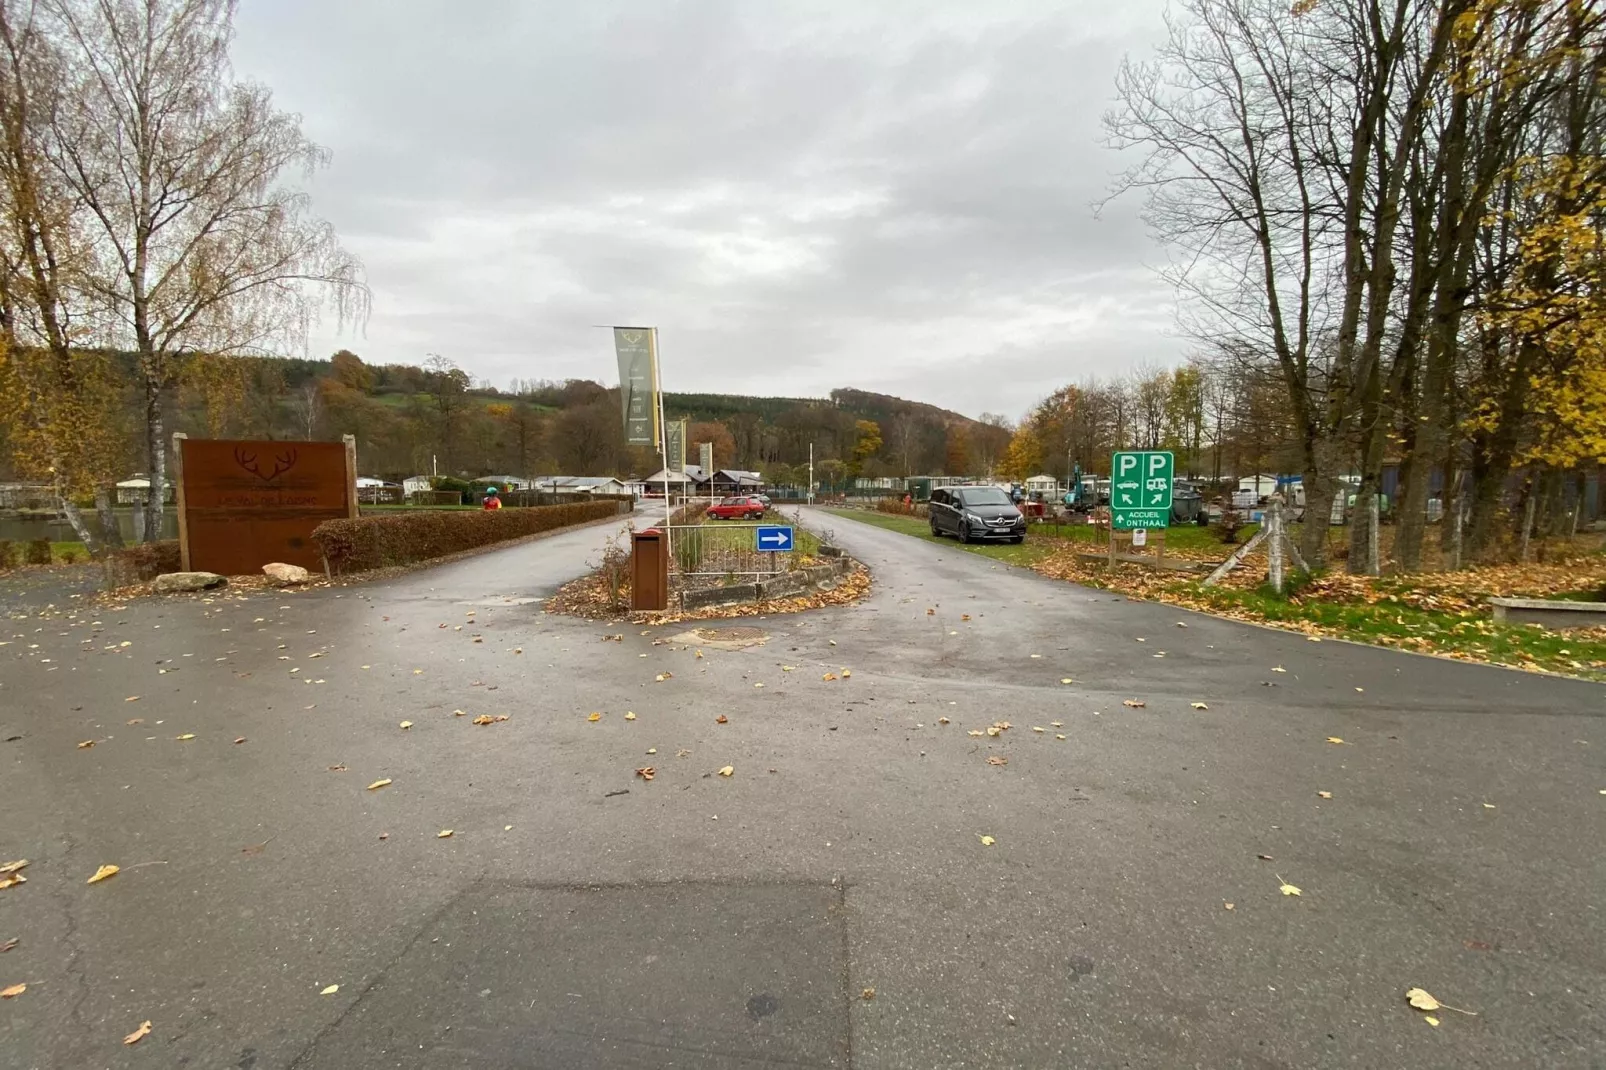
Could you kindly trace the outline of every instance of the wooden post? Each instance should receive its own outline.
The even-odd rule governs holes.
[[[344,434],[342,440],[345,446],[347,489],[346,493],[349,519],[357,519],[359,515],[359,507],[356,483],[357,478],[356,437],[351,434]]]
[[[1460,570],[1462,563],[1462,553],[1463,531],[1465,512],[1465,493],[1458,493],[1456,497],[1452,531],[1450,555],[1450,570],[1455,571]]]
[[[1108,565],[1112,572],[1116,568],[1117,558],[1116,533],[1113,522],[1113,514],[1109,523],[1109,556]]]
[[[1379,521],[1379,493],[1375,489],[1368,495],[1366,519],[1368,526],[1368,539],[1367,560],[1365,564],[1367,575],[1380,575]]]
[[[175,503],[181,555],[181,571],[191,571],[191,554],[187,520],[182,442],[188,438],[184,432],[175,432],[172,436],[172,454],[175,471],[176,498]]]
[[[1282,526],[1282,503],[1274,497],[1267,509],[1266,517],[1268,529],[1268,540],[1269,582],[1274,591],[1281,593],[1284,581],[1284,563],[1283,559],[1284,541]]]
[[[1164,528],[1154,529],[1153,534],[1156,540],[1156,545],[1155,549],[1157,560],[1157,566],[1164,568],[1165,553],[1166,529]]]

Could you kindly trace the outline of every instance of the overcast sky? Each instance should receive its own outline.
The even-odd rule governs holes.
[[[1122,160],[1099,142],[1120,56],[1145,52],[1161,30],[1159,1],[1057,3],[721,0],[622,3],[611,0],[241,0],[235,56],[238,73],[267,82],[334,159],[310,186],[316,207],[366,265],[375,300],[365,336],[336,335],[332,321],[312,341],[315,356],[345,345],[372,362],[419,362],[435,351],[504,389],[513,378],[618,380],[605,324],[658,325],[666,389],[819,396],[840,385],[887,392],[964,411],[1017,414],[1063,382],[1179,360],[1186,344],[1172,333],[1171,294],[1151,270],[1164,259],[1127,202],[1092,211]]]

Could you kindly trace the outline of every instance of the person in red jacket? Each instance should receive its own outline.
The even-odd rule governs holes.
[[[492,487],[488,489],[482,508],[487,511],[502,509],[502,505],[496,487]]]

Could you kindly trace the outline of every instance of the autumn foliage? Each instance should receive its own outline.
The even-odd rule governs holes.
[[[621,503],[611,499],[604,501],[475,512],[465,511],[421,511],[325,521],[312,534],[333,573],[346,573],[413,563],[619,514]]]

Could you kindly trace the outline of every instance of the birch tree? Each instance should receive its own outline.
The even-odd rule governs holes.
[[[160,532],[166,475],[166,400],[188,354],[274,353],[302,343],[318,310],[331,307],[342,322],[367,315],[368,297],[361,264],[340,245],[332,226],[312,215],[307,196],[290,182],[328,163],[327,153],[305,136],[298,116],[276,109],[267,87],[235,80],[228,59],[235,5],[233,0],[41,0],[55,21],[65,56],[62,106],[56,113],[53,166],[85,211],[91,252],[84,279],[102,341],[135,353],[140,381],[144,451],[152,488],[143,537],[154,540]]]

